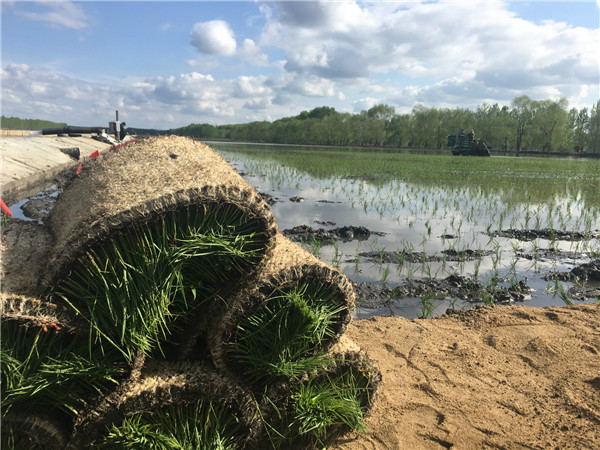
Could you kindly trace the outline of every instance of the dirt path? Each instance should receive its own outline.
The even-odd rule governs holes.
[[[380,317],[353,322],[346,333],[379,364],[383,378],[371,416],[367,420],[368,431],[362,437],[350,436],[335,447],[340,449],[501,448],[600,448],[600,304],[581,304],[573,307],[534,308],[521,306],[483,307],[435,319],[415,320],[387,317]]]

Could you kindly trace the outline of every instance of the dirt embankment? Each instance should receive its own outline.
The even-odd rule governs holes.
[[[371,416],[367,420],[368,431],[362,436],[349,436],[334,447],[339,449],[502,448],[600,448],[600,304],[583,304],[569,307],[532,308],[521,306],[482,307],[434,319],[416,320],[388,317],[380,317],[352,322],[346,334],[365,350],[379,365],[383,378]]]

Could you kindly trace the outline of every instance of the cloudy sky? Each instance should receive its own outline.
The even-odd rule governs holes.
[[[359,112],[381,102],[394,106],[397,112],[410,112],[415,105],[474,108],[484,102],[508,105],[516,96],[527,95],[537,100],[567,98],[571,107],[592,106],[600,97],[600,0],[554,2],[476,1],[401,2],[317,1],[286,1],[78,2],[56,1],[30,2],[1,0],[2,115],[46,119],[76,125],[99,125],[113,119],[115,109],[130,127],[174,128],[192,123],[226,124],[278,119],[320,106],[332,106],[341,112]]]

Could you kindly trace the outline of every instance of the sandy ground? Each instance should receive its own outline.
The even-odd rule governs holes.
[[[380,317],[353,322],[346,333],[379,364],[383,378],[371,415],[366,421],[369,430],[361,436],[349,435],[332,448],[340,449],[505,448],[600,449],[600,304],[581,304],[568,307],[533,308],[522,306],[483,307],[435,319],[417,320],[389,317]]]

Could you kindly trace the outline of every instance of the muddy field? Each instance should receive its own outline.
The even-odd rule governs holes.
[[[565,172],[566,163],[558,159],[550,163],[528,158],[486,159],[450,158],[415,155],[397,155],[330,150],[225,145],[216,147],[243,177],[259,191],[272,207],[282,233],[328,263],[340,269],[354,282],[359,298],[356,318],[390,314],[411,318],[438,315],[480,304],[517,304],[545,306],[598,301],[600,294],[596,265],[600,257],[600,208],[595,198],[600,171],[590,167],[598,162],[580,162]]]

